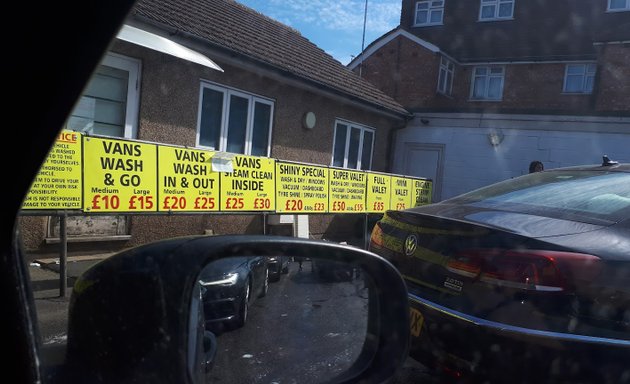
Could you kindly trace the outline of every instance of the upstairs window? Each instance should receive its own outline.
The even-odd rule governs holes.
[[[244,92],[207,83],[202,83],[201,91],[197,137],[197,146],[207,147],[213,150],[257,156],[269,156],[274,103],[270,100]]]
[[[452,86],[454,74],[454,66],[453,62],[444,57],[441,57],[437,91],[440,93],[451,96],[452,92]]]
[[[337,121],[335,127],[332,166],[354,169],[367,170],[371,169],[372,154],[374,141],[375,130],[352,123],[341,121]]]
[[[441,25],[443,22],[444,6],[445,0],[441,0],[439,1],[420,1],[416,3],[415,26]]]
[[[592,93],[596,69],[596,65],[592,62],[587,64],[568,64],[565,71],[564,90],[565,93]]]
[[[498,66],[482,66],[474,68],[471,95],[471,99],[476,100],[501,100],[504,83],[504,67]]]
[[[108,53],[93,75],[66,123],[66,129],[105,136],[124,138],[135,138],[137,134],[137,124],[139,105],[139,96],[138,85],[140,73],[140,62],[135,59],[112,53]]]
[[[515,0],[481,0],[480,10],[480,14],[479,19],[483,21],[494,20],[512,19],[513,17],[514,6]]]
[[[609,0],[608,3],[608,10],[611,11],[630,11],[630,0]]]

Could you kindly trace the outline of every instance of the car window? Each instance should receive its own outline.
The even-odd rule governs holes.
[[[533,175],[524,176],[517,180],[502,183],[465,194],[451,201],[455,203],[462,201],[479,206],[490,207],[495,205],[516,204],[520,206],[525,205],[531,210],[545,208],[563,211],[567,214],[574,213],[614,221],[622,220],[628,217],[628,207],[630,207],[630,192],[628,188],[630,174],[621,172],[617,173],[574,171],[552,171]]]
[[[411,328],[410,354],[392,382],[621,382],[630,378],[630,281],[628,221],[630,214],[630,0],[554,1],[498,0],[375,0],[371,1],[137,0],[94,67],[89,80],[77,94],[63,125],[49,127],[56,135],[20,206],[14,230],[28,271],[43,366],[51,370],[42,382],[64,381],[53,373],[65,356],[73,295],[86,289],[84,272],[117,254],[168,239],[195,236],[263,235],[313,239],[369,251],[392,264],[408,284]],[[322,383],[361,360],[359,343],[370,344],[369,278],[356,266],[281,252],[276,255],[245,254],[208,264],[195,279],[194,312],[203,319],[204,341],[214,346],[214,358],[205,362],[208,382]],[[17,153],[42,152],[26,138]],[[21,89],[38,88],[42,79],[34,75]],[[45,56],[56,65],[74,69],[62,57]],[[12,154],[6,165],[20,163]]]

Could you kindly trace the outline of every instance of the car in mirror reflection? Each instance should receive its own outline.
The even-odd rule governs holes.
[[[217,332],[214,340],[217,352],[211,364],[206,365],[206,383],[236,384],[246,382],[250,383],[293,382],[297,376],[300,383],[323,383],[351,368],[359,357],[368,334],[368,312],[370,293],[364,274],[357,272],[362,268],[354,263],[310,258],[304,261],[301,271],[297,262],[287,265],[287,275],[276,283],[271,285],[264,299],[251,304],[247,324],[243,327]],[[205,269],[216,269],[216,264],[226,264],[224,259],[211,262]],[[325,273],[317,267],[312,270],[311,263],[325,267]],[[235,361],[239,361],[239,369],[233,369]]]
[[[244,256],[221,259],[211,263],[202,270],[199,277],[201,288],[206,327],[212,331],[224,326],[231,328],[239,328],[245,325],[248,319],[250,305],[257,299],[267,295],[269,284],[269,272],[267,262],[267,257],[259,256]]]
[[[267,257],[267,261],[270,281],[274,281],[275,282],[280,280],[282,274],[288,274],[289,270],[289,264],[290,260],[289,256],[283,255],[279,255],[275,256]]]

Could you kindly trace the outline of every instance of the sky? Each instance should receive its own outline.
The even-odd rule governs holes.
[[[366,0],[236,0],[236,1],[297,30],[305,37],[339,61],[345,65],[361,52],[363,37],[364,13]],[[365,37],[363,45],[365,47],[382,35],[398,26],[400,18],[401,0],[367,0],[367,12]]]

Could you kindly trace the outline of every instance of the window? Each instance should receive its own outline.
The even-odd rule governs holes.
[[[592,93],[596,69],[596,66],[593,62],[588,64],[568,64],[565,71],[564,92],[569,93]]]
[[[466,201],[480,208],[487,208],[496,207],[496,204],[511,204],[514,209],[518,206],[520,211],[524,213],[542,212],[542,210],[553,210],[553,216],[560,218],[568,218],[577,214],[583,219],[604,219],[612,222],[626,219],[630,211],[630,192],[627,187],[630,182],[630,175],[626,173],[608,173],[597,171],[554,170],[539,174],[534,178],[514,179],[482,188],[457,197],[453,201]]]
[[[630,10],[630,0],[609,0],[608,5],[608,10],[611,11],[626,11]]]
[[[499,100],[502,98],[502,94],[504,81],[504,68],[497,66],[484,66],[482,67],[475,67],[473,74],[473,78],[471,95],[471,99],[480,100]]]
[[[332,166],[355,169],[370,170],[371,166],[374,137],[374,130],[351,123],[338,121],[335,127]]]
[[[416,3],[415,26],[437,25],[441,25],[443,21],[444,5],[445,1],[421,1]]]
[[[454,72],[454,63],[444,57],[441,57],[440,68],[439,72],[438,85],[438,92],[447,95],[451,95],[452,91],[452,87]]]
[[[140,64],[138,60],[110,53],[104,59],[97,69],[67,121],[66,129],[107,136],[126,138],[135,138],[137,134],[137,127],[139,96],[138,88],[139,80]]]
[[[515,0],[481,0],[480,13],[479,20],[492,20],[509,19],[513,18],[514,4]]]
[[[240,91],[230,89],[207,83],[202,83],[201,88],[199,123],[197,134],[197,145],[215,150],[258,156],[269,156],[274,102],[267,99]]]

